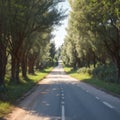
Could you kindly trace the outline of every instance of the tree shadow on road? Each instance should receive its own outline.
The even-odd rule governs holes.
[[[18,100],[15,104],[13,103],[12,102],[13,106],[14,106],[21,109],[26,112],[29,113],[30,117],[34,119],[50,118],[50,120],[60,120],[60,97],[59,99],[60,92],[59,94],[60,90],[59,85],[57,85],[54,83],[52,84],[39,84],[28,92]],[[5,118],[0,118],[0,120],[8,120]],[[16,112],[15,110],[14,112]],[[11,112],[10,114],[12,114]],[[12,120],[11,118],[10,120]]]

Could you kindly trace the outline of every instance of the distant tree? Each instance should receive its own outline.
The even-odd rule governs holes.
[[[56,53],[55,43],[53,42],[51,42],[50,45],[50,54],[51,58],[54,58]]]

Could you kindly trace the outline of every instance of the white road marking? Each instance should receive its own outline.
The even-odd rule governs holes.
[[[64,97],[61,98],[64,100]]]
[[[113,109],[114,107],[110,104],[105,101],[103,101],[103,105],[104,104],[110,108]]]
[[[64,97],[64,91],[62,87],[61,88],[61,120],[65,120],[65,107],[64,104],[65,106]]]
[[[61,103],[63,106],[65,104],[63,100]]]
[[[63,104],[62,107],[62,112],[61,116],[62,120],[65,120],[65,108]]]
[[[99,100],[100,100],[100,98],[96,96],[96,99]]]

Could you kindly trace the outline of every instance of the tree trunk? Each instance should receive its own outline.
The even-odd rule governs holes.
[[[117,81],[115,82],[120,83],[120,66],[117,72]]]
[[[116,82],[119,83],[120,83],[120,59],[117,58],[116,61],[117,74],[117,78]]]
[[[28,73],[30,74],[34,74],[35,73],[34,70],[34,66],[35,60],[31,58],[31,59],[28,60]]]
[[[77,69],[76,62],[76,60],[73,64],[73,69],[76,70]]]
[[[12,83],[15,79],[15,62],[16,64],[14,55],[11,55],[11,59],[12,57],[11,62],[11,81]]]
[[[22,77],[25,78],[27,78],[27,58],[28,57],[24,56],[21,62],[22,73]]]
[[[94,51],[93,53],[93,59],[94,69],[96,66],[96,57]]]
[[[4,84],[4,81],[6,70],[7,58],[6,53],[6,49],[3,45],[2,47],[2,44],[0,44],[0,86]]]
[[[19,59],[17,59],[16,64],[16,69],[15,73],[16,71],[15,76],[16,74],[15,78],[16,77],[15,81],[17,84],[20,83],[19,75],[20,69],[20,63]]]
[[[35,74],[34,68],[37,58],[37,54],[29,54],[28,57],[28,73],[31,74]]]
[[[77,66],[78,68],[81,67],[81,62],[80,58],[77,58]]]
[[[39,70],[40,70],[40,64],[39,60],[37,60],[36,65],[36,69]]]
[[[34,70],[34,63],[29,61],[28,68],[29,75],[30,74],[34,74],[35,73]]]
[[[17,59],[13,54],[12,56],[12,60],[11,64],[12,62],[11,67],[11,82],[13,82],[17,84],[20,82],[19,79],[19,67],[20,63],[19,59]]]

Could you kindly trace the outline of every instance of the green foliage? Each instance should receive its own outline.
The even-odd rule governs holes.
[[[83,67],[78,69],[77,72],[80,73],[89,73],[87,74],[92,75],[95,68],[92,66],[89,68]]]
[[[100,65],[96,67],[92,72],[94,77],[95,77],[102,80],[110,82],[116,82],[116,78],[117,80],[116,75],[116,70],[114,66],[112,65]]]
[[[94,67],[96,66],[98,62],[103,65],[113,62],[116,68],[116,75],[117,77],[114,76],[117,82],[120,82],[120,61],[119,63],[120,57],[120,33],[120,25],[119,27],[120,19],[119,20],[120,12],[120,3],[116,0],[114,1],[102,0],[98,2],[98,0],[90,0],[92,1],[84,0],[79,1],[77,0],[68,0],[70,1],[71,9],[68,26],[67,31],[67,35],[65,39],[65,41],[62,48],[62,57],[63,61],[66,65],[70,65],[74,68],[86,67],[90,67],[92,63]],[[105,73],[110,72],[110,70],[106,69],[108,70],[104,71]],[[101,72],[100,76],[104,76]],[[113,81],[112,78],[111,76],[111,81]],[[82,70],[85,71],[85,69]],[[101,69],[103,68],[98,68]]]
[[[11,59],[7,62],[11,62],[11,80],[17,83],[19,83],[19,71],[22,70],[23,77],[27,77],[27,66],[29,69],[29,73],[34,73],[35,64],[37,67],[35,68],[38,68],[44,61],[47,62],[53,60],[48,58],[51,56],[53,59],[53,54],[51,54],[50,48],[52,47],[48,47],[50,43],[51,38],[53,37],[52,35],[52,31],[56,25],[60,25],[60,21],[64,19],[66,15],[65,16],[65,11],[62,10],[64,9],[59,9],[56,7],[60,4],[58,3],[64,2],[64,0],[51,0],[47,1],[43,0],[18,0],[20,1],[12,0],[6,0],[4,1],[0,1],[0,58],[1,56],[0,63],[0,85],[4,84],[4,80],[6,69],[7,61],[7,57],[10,53],[11,57]],[[55,51],[52,48],[53,52]]]
[[[6,102],[0,101],[0,118],[1,118],[6,114],[10,113],[11,109],[12,109],[10,105],[10,103]]]
[[[83,73],[86,74],[86,73],[94,77],[95,78],[100,79],[98,80],[102,80],[108,82],[116,82],[116,78],[117,80],[116,75],[116,70],[114,66],[114,65],[109,64],[107,65],[97,65],[94,69],[94,66],[90,66],[89,68],[87,67],[83,67],[78,69],[77,72],[77,73],[81,73],[79,74]]]

